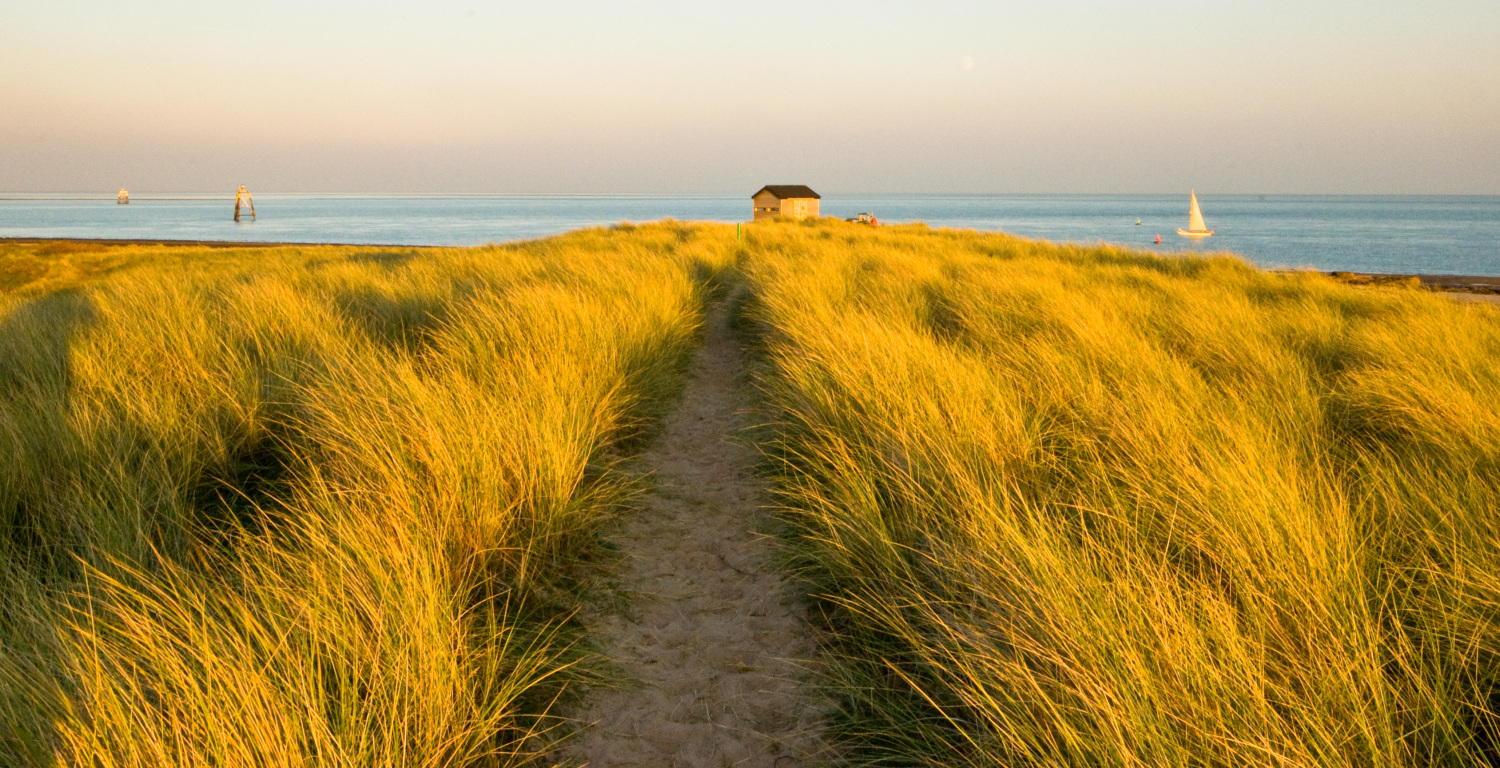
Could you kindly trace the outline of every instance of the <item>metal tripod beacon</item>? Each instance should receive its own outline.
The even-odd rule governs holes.
[[[247,207],[251,221],[256,221],[256,216],[252,199],[250,194],[244,185],[240,185],[236,194],[233,220],[238,223],[241,219],[242,204]]]

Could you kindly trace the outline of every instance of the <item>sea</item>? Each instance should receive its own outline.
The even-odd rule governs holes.
[[[850,217],[870,211],[883,223],[925,222],[929,226],[1004,232],[1023,237],[1084,244],[1111,243],[1171,253],[1186,251],[1229,251],[1265,267],[1398,273],[1500,276],[1500,196],[1400,196],[1198,195],[1208,224],[1217,235],[1200,241],[1176,235],[1187,223],[1188,195],[828,195],[820,203],[824,216]],[[0,237],[190,240],[463,246],[538,238],[592,226],[660,220],[739,222],[750,217],[749,195],[411,195],[259,194],[254,197],[256,220],[232,221],[233,196],[156,193],[133,194],[128,205],[118,205],[113,195],[0,193]]]

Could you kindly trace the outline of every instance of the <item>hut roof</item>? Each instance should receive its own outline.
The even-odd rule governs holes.
[[[820,199],[820,195],[807,186],[803,185],[767,185],[755,193],[752,197],[758,196],[763,192],[769,192],[779,199],[811,198]]]

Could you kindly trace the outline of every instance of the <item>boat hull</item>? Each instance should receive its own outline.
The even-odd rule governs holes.
[[[1213,235],[1216,230],[1190,230],[1178,229],[1177,234],[1181,236],[1193,238],[1205,238]]]

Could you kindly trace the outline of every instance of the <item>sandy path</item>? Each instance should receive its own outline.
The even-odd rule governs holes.
[[[619,571],[623,587],[632,594],[629,618],[612,615],[595,620],[592,628],[621,670],[639,683],[621,689],[597,691],[579,719],[596,723],[573,743],[572,754],[592,766],[796,768],[817,749],[818,710],[797,682],[802,675],[799,661],[813,654],[807,627],[796,612],[794,598],[770,562],[775,544],[753,533],[758,507],[765,502],[766,484],[752,473],[756,452],[733,438],[742,421],[741,352],[720,308],[708,317],[704,344],[689,376],[681,407],[666,420],[664,432],[643,458],[658,486],[616,539],[625,554]]]

